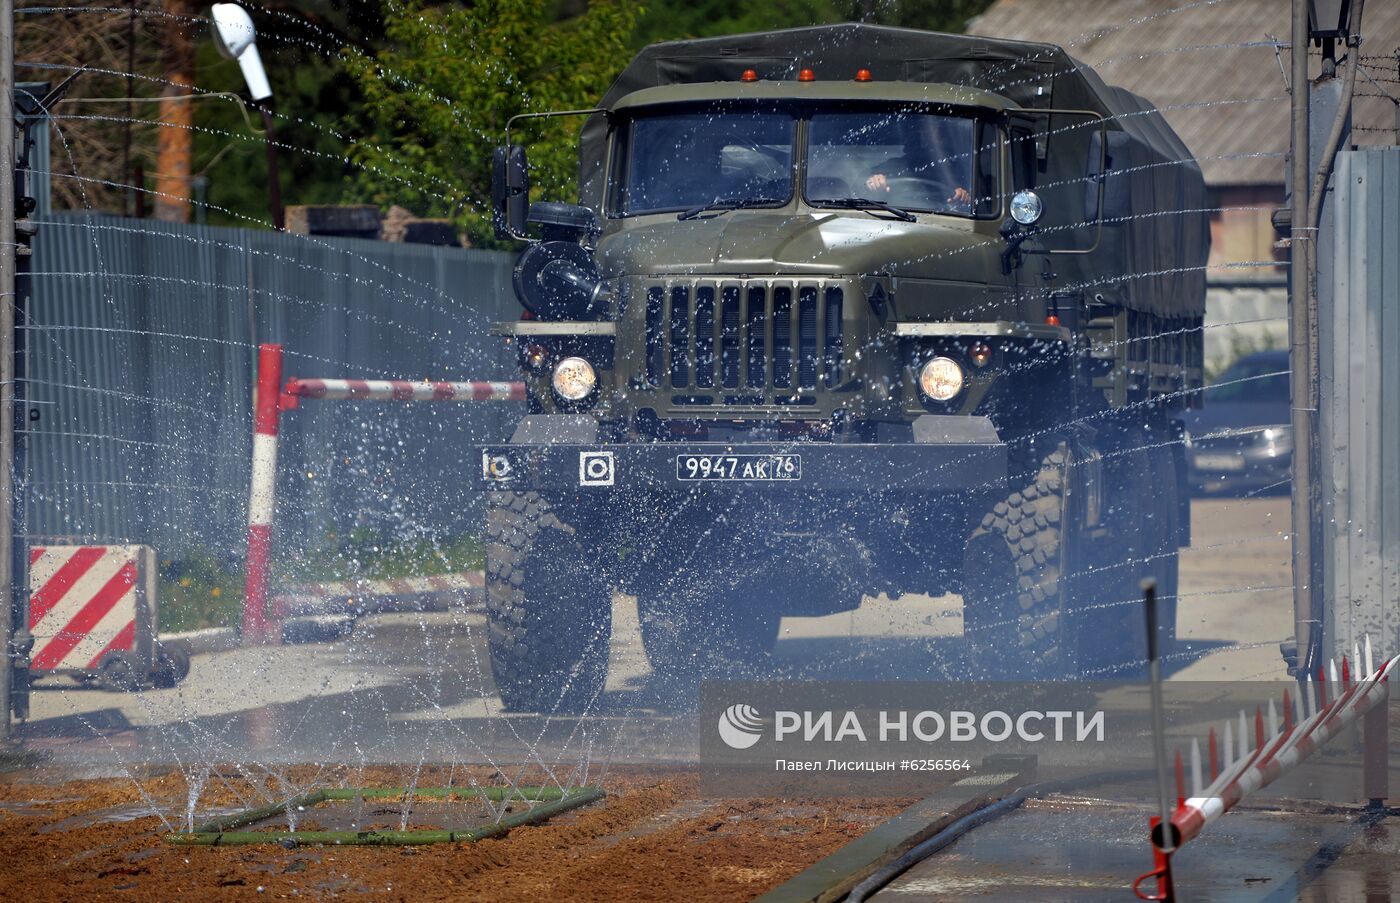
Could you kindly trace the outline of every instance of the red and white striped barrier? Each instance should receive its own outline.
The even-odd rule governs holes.
[[[408,578],[373,580],[353,580],[304,584],[285,587],[275,595],[271,607],[274,617],[285,618],[308,615],[339,614],[364,614],[400,610],[426,610],[422,604],[409,605],[405,600],[433,596],[459,597],[458,605],[484,589],[484,573],[477,571],[460,573]],[[436,605],[444,610],[449,606],[444,602]]]
[[[1267,712],[1257,707],[1252,720],[1241,710],[1237,726],[1227,720],[1223,732],[1223,750],[1218,750],[1215,729],[1209,731],[1207,756],[1211,782],[1203,787],[1200,743],[1193,739],[1190,754],[1192,796],[1186,797],[1186,779],[1179,751],[1175,758],[1177,803],[1169,818],[1153,816],[1150,823],[1155,869],[1138,877],[1131,887],[1140,900],[1175,900],[1170,857],[1184,844],[1198,837],[1210,825],[1254,792],[1270,784],[1364,716],[1363,791],[1373,805],[1384,805],[1388,792],[1388,739],[1387,706],[1389,678],[1400,666],[1400,654],[1375,667],[1369,637],[1363,650],[1354,647],[1352,660],[1343,657],[1340,674],[1334,660],[1328,673],[1319,672],[1316,684],[1307,675],[1296,698],[1284,692],[1281,724],[1278,710],[1270,699]],[[1149,895],[1141,888],[1145,881],[1157,878],[1157,894]],[[1353,660],[1363,674],[1354,680],[1351,672]],[[1161,829],[1164,819],[1170,822],[1171,832]]]
[[[463,382],[442,382],[391,380],[323,379],[294,379],[287,382],[284,392],[288,395],[302,398],[332,400],[422,401],[524,401],[526,396],[524,383],[520,382],[473,381]]]
[[[1254,743],[1251,751],[1249,723],[1241,711],[1236,743],[1230,724],[1225,725],[1224,766],[1209,786],[1202,789],[1199,743],[1192,743],[1193,796],[1181,802],[1171,819],[1175,832],[1179,832],[1178,845],[1187,842],[1253,792],[1268,785],[1301,762],[1376,705],[1384,705],[1388,695],[1387,680],[1400,662],[1400,654],[1376,668],[1372,667],[1369,637],[1365,648],[1365,676],[1353,681],[1349,663],[1344,657],[1340,679],[1333,661],[1330,678],[1319,680],[1320,704],[1311,703],[1311,681],[1305,682],[1305,689],[1291,704],[1285,692],[1282,727],[1271,700],[1265,727],[1265,714],[1257,708],[1253,722]],[[1210,737],[1211,772],[1216,773],[1214,731]],[[1342,690],[1329,701],[1326,697],[1329,684]]]
[[[518,401],[526,399],[525,383],[480,381],[452,382],[334,379],[291,379],[282,387],[283,351],[281,344],[264,344],[259,347],[245,589],[242,635],[245,643],[273,642],[280,634],[280,627],[269,620],[280,615],[268,607],[268,565],[275,505],[277,441],[281,411],[295,409],[302,398],[327,400],[426,401]]]
[[[113,653],[125,656],[134,671],[150,671],[154,617],[149,606],[153,603],[154,553],[149,547],[134,545],[111,546],[35,546],[30,549],[29,611],[28,626],[34,637],[30,668],[36,672],[96,672]]]

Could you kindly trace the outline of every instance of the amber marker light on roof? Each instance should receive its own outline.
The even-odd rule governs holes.
[[[816,80],[815,74],[813,70],[809,68],[803,68],[798,75],[798,80],[804,82],[810,82]]]
[[[758,73],[753,69],[747,69],[742,72],[741,80],[745,82],[754,82],[758,80]]]
[[[868,82],[872,80],[872,74],[870,70],[865,68],[857,69],[855,76],[855,80],[859,82]]]

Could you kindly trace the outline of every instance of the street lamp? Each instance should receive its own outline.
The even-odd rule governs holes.
[[[282,231],[285,225],[283,209],[280,196],[280,182],[275,143],[275,126],[268,102],[273,94],[256,45],[256,31],[249,13],[236,3],[215,3],[210,10],[216,47],[223,56],[238,61],[253,101],[257,103],[264,123],[267,154],[269,199],[273,222],[276,229]]]
[[[1348,0],[1308,0],[1309,36],[1314,40],[1345,40],[1349,36],[1352,1]]]

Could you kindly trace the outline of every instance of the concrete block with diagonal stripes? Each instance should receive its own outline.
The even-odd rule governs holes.
[[[98,673],[109,659],[120,658],[130,673],[138,677],[150,673],[154,668],[156,624],[156,572],[153,548],[137,545],[79,546],[33,546],[30,551],[30,588],[27,623],[34,640],[31,656],[31,672],[55,672]]]

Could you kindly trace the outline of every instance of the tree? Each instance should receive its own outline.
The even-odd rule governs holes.
[[[134,0],[91,7],[59,6],[37,0],[25,0],[15,18],[18,80],[54,85],[76,70],[82,73],[52,112],[51,185],[54,207],[131,213],[148,200],[125,188],[138,180],[135,174],[153,165],[158,127],[150,121],[161,86],[159,81],[138,79],[133,73],[159,71],[159,42],[151,38],[163,22],[155,12],[159,0]]]
[[[246,5],[257,28],[258,45],[273,92],[271,105],[276,121],[283,198],[286,204],[335,204],[345,200],[346,181],[354,169],[346,160],[348,137],[358,119],[359,96],[344,70],[344,59],[372,54],[385,38],[379,0],[289,0]],[[237,62],[220,57],[208,37],[196,45],[200,89],[215,93],[198,103],[194,155],[197,192],[207,183],[207,221],[221,225],[252,226],[269,223],[266,155],[258,111],[231,99],[235,95],[247,98],[246,84]]]
[[[771,0],[759,4],[746,0],[653,0],[639,20],[631,42],[634,49],[656,42],[692,37],[709,37],[851,21],[959,33],[965,29],[968,20],[984,11],[993,0]]]
[[[352,131],[350,159],[361,167],[353,179],[354,193],[382,206],[397,202],[422,215],[452,216],[462,223],[474,243],[489,243],[489,185],[492,148],[502,141],[507,120],[518,113],[590,108],[631,56],[626,44],[641,8],[624,0],[598,0],[579,15],[556,21],[556,5],[548,0],[484,0],[469,7],[442,6],[411,0],[385,8],[386,46],[372,57],[348,52],[343,61],[363,94],[362,120]],[[577,135],[581,122],[576,116],[535,121],[520,133],[529,140],[532,178],[539,195],[562,200],[576,192]]]
[[[193,153],[194,116],[192,106],[195,54],[192,24],[196,7],[191,0],[164,0],[162,10],[165,15],[163,33],[164,88],[159,112],[161,125],[158,138],[155,208],[155,218],[178,222],[189,222],[191,209],[191,169]]]

